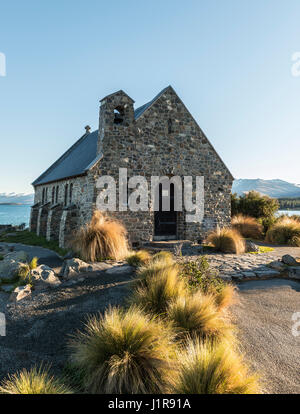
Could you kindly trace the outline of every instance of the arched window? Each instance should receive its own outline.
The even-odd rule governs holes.
[[[73,189],[73,185],[71,182],[69,190],[69,202],[71,205],[72,201],[72,197]]]
[[[56,193],[55,202],[58,203],[59,190],[59,186],[56,186]]]
[[[120,106],[117,106],[114,110],[114,124],[119,124],[123,123],[124,119],[124,107]]]
[[[46,188],[45,193],[45,203],[47,203],[48,199],[48,188]]]
[[[55,201],[55,186],[53,186],[52,189],[52,194],[51,201],[53,205]]]
[[[46,203],[45,202],[45,188],[43,188],[42,193],[42,204]]]
[[[68,202],[68,184],[65,185],[64,201],[64,205],[66,206]]]

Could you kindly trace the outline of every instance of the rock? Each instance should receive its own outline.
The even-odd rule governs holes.
[[[298,266],[294,266],[296,267],[289,267],[289,277],[293,279],[297,279],[300,280],[300,267]]]
[[[286,270],[286,265],[283,263],[279,261],[274,261],[270,263],[269,262],[268,266],[273,269],[278,271],[281,272]]]
[[[27,253],[24,251],[13,251],[15,252],[11,252],[5,255],[4,260],[13,260],[17,262],[26,263],[28,258]]]
[[[249,240],[246,240],[245,245],[246,253],[251,252],[259,252],[259,248],[256,244]]]
[[[120,266],[114,266],[107,270],[106,271],[107,274],[113,274],[120,275],[132,273],[134,271],[134,267],[127,265],[122,265]]]
[[[267,270],[255,271],[256,276],[263,279],[264,278],[273,278],[281,276],[281,273],[274,269],[271,269]]]
[[[243,271],[242,273],[245,278],[256,278],[256,274],[254,272],[250,271]]]
[[[37,290],[42,290],[48,287],[52,288],[58,286],[62,283],[61,282],[53,270],[53,269],[46,265],[41,265],[36,268],[37,269],[32,270],[32,276],[34,287]]]
[[[101,271],[103,271],[111,268],[113,266],[110,264],[108,264],[104,262],[88,263],[85,262],[77,258],[72,258],[74,259],[67,260],[65,261],[61,271],[60,274],[63,278],[68,280],[68,279],[76,277],[82,273]]]
[[[18,262],[14,260],[10,259],[8,259],[6,255],[4,259],[5,260],[0,261],[0,278],[4,280],[9,281],[16,279],[17,275],[20,270],[24,265],[24,263]]]
[[[10,297],[10,301],[15,301],[17,302],[23,299],[31,294],[31,286],[29,285],[25,285],[27,286],[21,286],[17,287],[11,295]]]
[[[290,255],[287,254],[282,257],[282,262],[287,265],[291,266],[295,266],[299,264],[298,263],[294,257]]]
[[[63,258],[63,260],[73,259],[75,255],[76,254],[71,251],[69,251]]]

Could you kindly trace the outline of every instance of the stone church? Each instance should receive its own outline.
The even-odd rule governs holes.
[[[118,182],[119,168],[127,168],[128,176],[143,176],[149,181],[151,176],[204,176],[204,215],[201,223],[188,223],[185,219],[186,211],[174,211],[171,201],[170,211],[155,211],[151,208],[147,211],[116,211],[110,214],[116,216],[127,228],[130,242],[134,246],[139,246],[148,241],[177,239],[194,240],[202,240],[210,229],[230,224],[231,204],[230,197],[233,178],[230,172],[172,87],[168,86],[149,102],[134,110],[134,100],[121,90],[100,100],[99,129],[90,133],[90,127],[85,127],[85,134],[53,164],[33,182],[35,197],[31,211],[30,230],[51,240],[58,240],[61,247],[67,246],[72,234],[77,228],[90,220],[95,209],[98,192],[96,182],[99,177],[110,174]]]

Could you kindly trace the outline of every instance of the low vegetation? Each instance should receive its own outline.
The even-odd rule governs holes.
[[[232,228],[237,231],[245,238],[257,239],[261,239],[262,238],[263,228],[261,224],[253,217],[240,214],[238,214],[232,218],[231,223]]]
[[[144,274],[143,285],[140,285],[135,288],[130,298],[130,302],[141,306],[144,310],[153,314],[164,315],[167,311],[169,304],[176,299],[185,295],[187,290],[185,281],[179,277],[179,269],[177,265],[162,266],[160,269],[159,266],[153,268],[153,264],[150,272],[148,275],[145,268]],[[152,270],[156,269],[156,271]]]
[[[222,340],[220,343],[204,342],[198,338],[189,340],[186,346],[184,346],[178,356],[179,369],[179,373],[174,390],[175,393],[184,394],[244,394],[259,393],[259,389],[256,377],[249,374],[249,370],[239,354],[234,351],[232,344]]]
[[[59,255],[63,256],[67,253],[67,249],[61,249],[56,241],[50,241],[46,240],[43,236],[38,236],[34,233],[27,230],[19,231],[14,234],[10,234],[6,235],[5,233],[0,236],[0,242],[13,243],[21,243],[26,245],[37,246],[43,247],[54,251],[58,253]]]
[[[287,217],[283,217],[278,220],[268,231],[266,235],[266,241],[276,244],[281,244],[291,246],[300,246],[300,222],[291,218]]]
[[[70,394],[73,392],[59,380],[54,378],[49,372],[49,368],[40,366],[40,368],[33,367],[29,371],[25,369],[15,374],[10,376],[0,384],[0,393],[5,394]]]
[[[199,291],[198,291],[191,294],[178,297],[177,299],[170,304],[167,314],[177,333],[180,338],[187,336],[196,336],[203,339],[219,339],[224,337],[230,330],[230,325],[224,321],[224,319],[216,306],[214,295],[205,295]]]
[[[122,260],[128,256],[129,250],[128,252],[127,233],[125,227],[118,221],[110,219],[103,215],[100,211],[96,210],[90,222],[77,231],[71,243],[73,249],[77,252],[83,260],[92,262],[99,261],[106,259]]]
[[[174,355],[173,334],[167,325],[146,315],[136,307],[132,307],[125,311],[119,308],[109,308],[103,316],[90,318],[86,325],[85,331],[77,334],[71,343],[72,357],[73,362],[84,372],[84,386],[86,391],[92,393],[159,393],[167,391],[172,379],[172,359]]]
[[[227,253],[240,254],[245,252],[245,244],[244,240],[238,231],[230,228],[219,228],[209,233],[207,238],[207,242],[211,244],[216,250],[223,253]]]
[[[126,259],[127,263],[132,266],[137,267],[139,267],[146,264],[151,260],[151,256],[149,252],[145,250],[140,250],[136,252],[131,252],[127,258]]]

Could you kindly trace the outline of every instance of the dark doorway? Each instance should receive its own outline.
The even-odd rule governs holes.
[[[177,232],[177,213],[174,209],[174,184],[171,183],[170,186],[169,194],[163,194],[162,185],[163,184],[159,184],[159,211],[154,211],[154,236],[159,236],[162,240],[165,235],[168,238],[176,238]],[[162,211],[162,203],[163,197],[170,197],[170,211]]]

